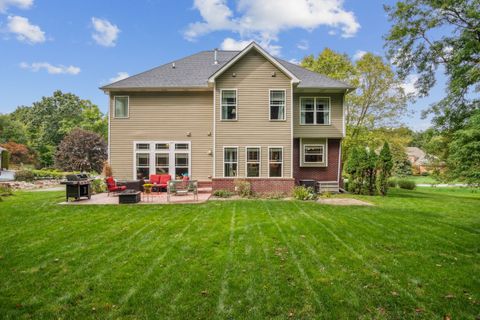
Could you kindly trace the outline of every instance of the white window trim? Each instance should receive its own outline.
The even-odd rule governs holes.
[[[150,155],[149,162],[150,175],[156,172],[156,157],[155,159],[157,153],[169,153],[169,172],[175,173],[175,153],[189,153],[189,159],[188,168],[189,176],[192,177],[192,146],[191,141],[133,141],[133,179],[136,180],[137,179],[136,168],[137,170],[136,161],[136,153],[147,153]],[[155,144],[161,144],[165,143],[169,144],[169,150],[155,150]],[[139,143],[142,144],[150,144],[150,150],[137,150],[135,145]],[[189,144],[189,150],[175,150],[175,143],[179,144]],[[172,174],[172,179],[175,179],[174,174]]]
[[[222,165],[222,174],[223,178],[235,178],[239,176],[239,147],[237,146],[223,146]],[[237,168],[236,175],[234,176],[225,176],[225,149],[226,149],[229,148],[236,149],[237,151],[237,161],[235,162],[227,162],[230,163],[235,163],[237,164]]]
[[[329,145],[328,138],[325,138],[325,143],[309,143],[306,145],[324,145],[324,162],[322,163],[305,163],[304,160],[304,149],[302,148],[303,144],[303,138],[300,138],[299,141],[299,147],[298,145],[299,151],[299,163],[300,167],[328,167],[328,159]]]
[[[220,107],[220,121],[225,122],[239,121],[238,120],[239,103],[238,96],[238,89],[236,88],[223,88],[225,89],[220,89],[220,97],[219,101]],[[235,109],[236,110],[235,115],[235,119],[223,119],[223,91],[235,91],[236,104]]]
[[[303,96],[299,98],[299,124],[302,126],[327,126],[331,125],[332,114],[331,113],[331,97],[319,96]],[[304,99],[314,99],[314,123],[312,124],[306,124],[302,123],[302,116],[301,118],[302,110],[302,100]],[[317,117],[317,106],[316,99],[327,99],[328,101],[329,122],[325,124],[318,124],[316,123]]]
[[[268,178],[283,178],[284,174],[284,147],[282,146],[269,146],[268,149]],[[281,149],[282,151],[282,161],[280,162],[272,162],[270,159],[270,150],[272,149]],[[273,163],[281,163],[281,176],[279,177],[271,177],[270,172],[270,164]]]
[[[281,121],[286,121],[287,105],[287,94],[286,89],[269,89],[269,103],[268,107],[269,121],[274,121],[272,122]],[[274,91],[283,91],[284,93],[284,106],[283,119],[271,119],[271,92]]]
[[[113,103],[113,110],[114,118],[117,119],[128,119],[129,117],[130,105],[129,100],[129,96],[114,96]],[[116,99],[119,98],[127,98],[127,116],[125,117],[118,117],[116,114]]]
[[[259,146],[246,146],[245,149],[245,177],[254,179],[257,178],[261,178],[262,176],[261,167],[262,169],[261,161],[262,157],[261,152],[261,147]],[[249,162],[248,159],[248,149],[252,149],[254,148],[258,149],[259,153],[259,158],[258,162],[259,166],[259,176],[257,177],[249,177],[247,167],[248,169],[248,163],[258,163],[256,162]]]
[[[325,152],[325,145],[323,144],[304,144],[303,147],[303,163],[309,165],[320,164],[324,164],[325,162],[326,155]],[[321,147],[322,149],[322,161],[318,162],[307,162],[305,159],[306,154],[306,150],[304,150],[308,147]]]

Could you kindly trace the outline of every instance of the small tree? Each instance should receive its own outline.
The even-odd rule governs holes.
[[[3,148],[7,149],[10,154],[10,162],[14,164],[33,164],[35,161],[35,155],[34,151],[30,150],[28,146],[11,141],[1,145]]]
[[[3,169],[9,169],[10,157],[10,155],[8,151],[4,150],[0,152],[1,159],[1,163],[0,172]]]
[[[369,195],[375,195],[376,191],[376,175],[377,157],[376,153],[372,150],[370,149],[367,154],[366,164],[365,166],[366,184],[366,188]]]
[[[345,171],[348,176],[348,191],[355,193],[359,193],[361,188],[361,182],[359,178],[359,164],[360,160],[359,155],[359,147],[353,146],[349,152],[348,159],[345,165]]]
[[[80,171],[91,172],[89,171],[101,172],[104,163],[107,158],[107,146],[103,138],[99,134],[77,128],[71,131],[61,142],[56,153],[55,160],[55,166],[61,170],[70,171]]]
[[[391,175],[391,173],[393,166],[392,155],[390,151],[389,144],[385,142],[382,148],[378,157],[377,164],[377,168],[378,172],[377,177],[377,189],[378,193],[384,196],[388,193],[388,180]]]

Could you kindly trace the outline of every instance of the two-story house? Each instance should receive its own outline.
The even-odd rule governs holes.
[[[232,189],[236,178],[248,179],[256,192],[289,191],[299,180],[309,179],[338,185],[341,177],[341,141],[345,134],[345,127],[343,103],[345,94],[352,89],[349,85],[329,78],[272,56],[257,44],[253,42],[241,51],[203,51],[100,88],[110,95],[108,152],[111,166],[116,177],[126,179],[146,177],[155,173],[168,173],[174,176],[187,175],[205,185],[211,185],[214,189]]]

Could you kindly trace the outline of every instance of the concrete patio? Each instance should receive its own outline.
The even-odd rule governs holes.
[[[181,195],[174,195],[170,196],[170,201],[167,201],[167,192],[153,193],[147,196],[146,194],[142,193],[141,200],[138,204],[195,204],[207,202],[211,195],[211,188],[199,188],[198,199],[194,198],[193,194]],[[107,193],[93,194],[90,200],[85,198],[75,201],[71,199],[68,202],[64,201],[59,204],[66,205],[119,205],[119,201],[118,196],[111,194],[109,197]]]

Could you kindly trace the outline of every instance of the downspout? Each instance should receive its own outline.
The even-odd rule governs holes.
[[[214,82],[213,99],[213,166],[212,179],[216,177],[216,81]]]

